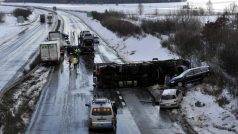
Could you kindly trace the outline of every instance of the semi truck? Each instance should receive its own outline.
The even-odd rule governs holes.
[[[88,31],[81,31],[79,38],[78,36],[78,41],[80,41],[78,47],[79,45],[80,51],[81,49],[81,54],[86,55],[90,55],[94,54],[94,42],[93,35]]]
[[[60,41],[58,40],[54,40],[56,41],[47,41],[40,44],[40,56],[41,62],[46,63],[53,63],[58,64],[60,61],[60,56],[61,58],[60,51]]]
[[[41,23],[45,23],[45,15],[44,14],[40,14],[40,21]]]
[[[111,63],[95,63],[94,68],[94,78],[96,81],[95,85],[99,88],[105,89],[106,88],[113,88],[134,87],[146,87],[151,86],[157,84],[163,85],[166,81],[165,78],[169,76],[170,77],[172,77],[181,73],[185,70],[189,68],[190,68],[190,64],[188,61],[181,59],[176,59],[178,60],[170,59],[172,60],[158,61],[153,61],[123,64]]]
[[[56,31],[51,31],[50,33],[49,31],[48,40],[50,41],[54,41],[58,40],[60,45],[60,53],[63,54],[64,54],[65,49],[67,46],[66,42],[63,40],[65,40],[65,36],[67,36],[67,35],[60,33],[62,32]]]

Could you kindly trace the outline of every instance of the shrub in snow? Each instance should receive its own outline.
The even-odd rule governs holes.
[[[28,20],[28,16],[33,13],[32,12],[30,9],[27,9],[17,8],[13,11],[13,15],[16,17],[20,16],[24,16],[22,17],[26,20]]]

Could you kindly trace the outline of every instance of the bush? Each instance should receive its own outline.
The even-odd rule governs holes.
[[[158,20],[154,21],[150,20],[146,20],[142,21],[141,27],[145,33],[146,33],[154,35],[157,33],[166,34],[168,34],[175,31],[175,26],[176,26],[175,22],[170,19],[165,19],[167,20]]]
[[[128,36],[132,35],[141,34],[141,30],[139,26],[137,26],[130,22],[125,20],[116,19],[116,18],[111,17],[106,19],[102,22],[101,22],[103,26],[107,27],[110,30],[116,33],[120,36]]]
[[[0,12],[0,23],[3,22],[4,22],[4,20],[5,14]]]
[[[109,11],[106,10],[104,13],[100,13],[93,11],[92,14],[93,18],[99,20],[102,25],[112,31],[116,33],[120,36],[128,36],[132,35],[141,34],[141,30],[140,27],[128,21],[122,19],[125,18],[126,18],[126,16],[123,12]]]
[[[221,97],[217,100],[215,101],[217,102],[220,107],[221,105],[221,107],[230,103],[228,99],[225,97],[223,96]]]
[[[28,16],[33,13],[32,12],[30,9],[24,9],[18,8],[13,11],[13,15],[16,17],[20,16],[24,16],[22,17],[26,20],[28,20]]]

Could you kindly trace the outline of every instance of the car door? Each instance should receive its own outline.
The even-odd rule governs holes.
[[[203,75],[200,68],[198,68],[194,70],[194,74],[193,79],[194,83],[196,81],[198,81],[202,79],[202,75]]]
[[[189,72],[184,75],[184,83],[188,83],[192,82],[194,76],[194,72],[195,71],[191,70]]]

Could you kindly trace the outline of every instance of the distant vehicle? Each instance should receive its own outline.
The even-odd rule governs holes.
[[[45,14],[40,14],[40,21],[41,23],[45,23]]]
[[[189,69],[185,71],[179,75],[175,77],[170,80],[170,86],[181,86],[179,87],[185,86],[185,84],[191,83],[193,82],[200,81],[204,79],[204,77],[208,76],[210,72],[210,67],[208,66],[201,66],[203,67],[198,67]]]
[[[95,98],[89,103],[91,104],[84,104],[89,107],[89,128],[92,129],[114,129],[115,131],[117,121],[115,113],[113,110],[113,105],[111,101],[109,99],[105,98]]]
[[[57,7],[56,9],[56,6],[53,6],[53,10],[56,11]]]
[[[93,38],[95,44],[99,44],[99,37],[95,36]]]
[[[78,37],[80,41],[80,44],[83,40],[83,38],[84,34],[88,34],[86,33],[90,34],[90,31],[81,31],[80,34],[80,36]]]
[[[79,42],[80,40],[78,47],[79,45],[79,47],[81,50],[81,54],[86,55],[90,55],[94,54],[94,42],[93,35],[88,31],[82,31],[81,30],[80,35],[78,38]]]
[[[66,46],[67,48],[67,44],[66,43],[68,42],[64,42],[65,38],[63,37],[68,35],[64,34],[63,34],[58,31],[52,31],[50,32],[49,33],[48,40],[50,41],[54,41],[59,40],[60,46],[60,50],[61,54],[64,54],[65,48]]]
[[[52,24],[53,22],[53,13],[49,13],[47,16],[47,22],[48,24]]]
[[[60,40],[55,40],[57,41],[50,41],[44,42],[40,44],[40,56],[41,62],[45,63],[52,62],[58,64],[60,61],[60,56],[61,58],[60,51]]]
[[[161,97],[160,102],[159,100],[160,106],[160,108],[179,108],[180,106],[181,101],[182,103],[183,96],[182,91],[181,91],[177,89],[165,89],[162,94]]]

